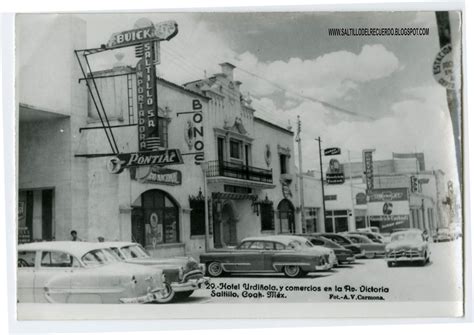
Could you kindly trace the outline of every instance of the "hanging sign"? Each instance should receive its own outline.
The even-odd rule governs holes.
[[[168,149],[159,151],[147,152],[127,153],[119,154],[115,157],[111,158],[107,163],[107,168],[110,173],[118,173],[122,172],[124,168],[125,168],[154,165],[161,165],[159,166],[168,165],[183,164],[182,156],[179,149]]]
[[[362,152],[364,166],[366,181],[366,185],[367,193],[369,193],[373,190],[374,186],[373,165],[373,153],[376,149],[367,149]]]
[[[341,149],[337,147],[332,147],[334,148],[328,148],[324,149],[324,155],[326,156],[337,155],[341,154]]]
[[[343,184],[345,180],[344,171],[343,172],[343,167],[339,162],[339,161],[335,159],[331,159],[329,163],[329,167],[326,174],[326,180],[328,184]]]
[[[144,51],[143,56],[137,64],[136,69],[137,101],[138,126],[139,148],[140,151],[153,150],[158,150],[161,145],[158,123],[158,114],[156,82],[156,77],[154,59],[155,61],[154,42],[148,42],[143,44]]]
[[[112,49],[136,45],[146,42],[155,41],[165,40],[169,40],[173,37],[177,35],[178,31],[178,24],[174,21],[165,21],[157,24],[130,30],[114,33],[110,38],[106,46],[108,49]]]

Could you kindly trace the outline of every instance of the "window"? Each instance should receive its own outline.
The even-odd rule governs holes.
[[[316,239],[311,239],[311,243],[314,245],[319,246],[324,246],[325,243],[323,241]]]
[[[18,252],[18,267],[34,267],[35,265],[35,260],[36,252],[34,251],[22,251]]]
[[[274,229],[274,216],[273,203],[261,203],[260,205],[261,219],[261,230],[264,231],[273,231]]]
[[[280,154],[279,156],[280,160],[280,170],[281,174],[284,174],[288,173],[287,164],[288,156],[284,154]]]
[[[285,250],[286,248],[284,244],[280,243],[275,243],[275,250]]]
[[[240,245],[238,249],[249,249],[249,248],[252,243],[252,241],[248,241],[244,242]]]
[[[331,210],[326,212],[325,226],[326,232],[333,232],[337,233],[341,232],[348,231],[348,210],[335,210],[333,211]]]
[[[43,252],[41,259],[41,266],[44,267],[78,267],[79,263],[76,258],[66,253],[62,252],[57,252],[51,251],[53,252]]]
[[[317,223],[318,209],[313,207],[306,207],[305,210],[306,231],[306,233],[312,233],[317,231]]]
[[[191,215],[190,214],[191,220],[191,236],[201,235],[205,235],[205,203],[204,199],[190,199]]]
[[[241,159],[241,142],[233,140],[230,140],[230,157],[236,159]]]

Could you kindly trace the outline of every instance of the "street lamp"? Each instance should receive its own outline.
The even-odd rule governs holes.
[[[201,162],[200,165],[203,172],[204,180],[204,195],[205,209],[205,252],[209,252],[209,224],[208,205],[207,178],[207,174],[209,166],[209,162]]]

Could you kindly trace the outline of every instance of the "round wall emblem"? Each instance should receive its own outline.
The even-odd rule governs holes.
[[[123,170],[122,164],[121,160],[117,157],[113,157],[109,159],[106,164],[106,167],[109,172],[109,173],[116,174],[121,173]]]
[[[384,203],[383,208],[383,214],[386,215],[391,215],[391,214],[393,210],[393,204],[389,202],[385,202],[387,203]]]

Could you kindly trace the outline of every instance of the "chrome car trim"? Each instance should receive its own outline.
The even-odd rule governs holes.
[[[279,272],[279,269],[278,271],[277,266],[310,266],[310,263],[303,263],[289,262],[287,263],[273,263],[273,265],[272,265],[275,270],[275,271]]]
[[[171,287],[173,291],[178,292],[194,290],[199,289],[203,284],[207,284],[209,282],[209,278],[207,277],[201,277],[203,278],[195,279],[191,279],[184,283],[171,283]]]
[[[221,263],[222,268],[226,271],[236,271],[234,270],[230,270],[225,267],[230,266],[249,266],[252,264],[250,263]]]

